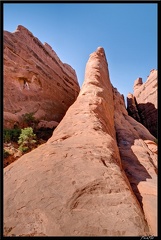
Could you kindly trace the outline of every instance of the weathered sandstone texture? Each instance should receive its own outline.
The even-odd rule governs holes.
[[[122,105],[122,100],[110,82],[107,62],[103,48],[98,48],[97,51],[91,54],[86,66],[85,79],[81,90],[77,99],[74,103],[68,110],[62,120],[53,133],[52,137],[44,144],[29,153],[24,155],[15,162],[11,164],[4,169],[4,235],[9,236],[114,236],[144,236],[152,234],[153,227],[150,221],[156,218],[151,215],[156,213],[150,212],[155,208],[153,198],[156,194],[154,181],[145,181],[150,179],[149,174],[156,176],[154,170],[146,153],[140,142],[147,146],[149,142],[153,143],[154,137],[150,134],[146,128],[127,115],[126,109]],[[134,169],[134,179],[138,173],[137,179],[134,183],[144,198],[147,205],[142,207],[150,210],[146,215],[135,194],[124,171],[127,160],[127,168],[131,165],[131,169]],[[125,144],[129,144],[130,141],[132,154],[138,154],[134,157],[129,155],[129,160],[124,156]],[[150,167],[149,172],[143,175],[139,172],[141,167],[139,161],[145,162],[145,167]],[[121,153],[124,159],[120,158],[120,150],[117,145],[117,140],[121,149]],[[122,129],[127,128],[131,128],[123,135]],[[148,198],[149,186],[151,186],[150,198]],[[121,105],[123,112],[119,109],[119,105]],[[141,160],[136,160],[138,156]],[[141,156],[142,149],[144,151]]]
[[[129,93],[127,97],[127,108],[129,115],[141,123],[156,137],[157,137],[158,112],[157,99],[157,83],[158,79],[157,74],[157,70],[153,69],[148,77],[145,83],[142,82],[142,78],[138,78],[134,83],[134,93],[132,94]]]
[[[34,37],[32,33],[24,27],[19,25],[15,32],[11,33],[7,31],[4,31],[3,40],[4,38],[4,128],[13,128],[14,124],[21,125],[23,114],[33,112],[36,119],[46,121],[55,121],[59,123],[65,114],[70,105],[74,102],[80,90],[75,71],[67,64],[61,62],[61,61],[57,55],[47,43],[42,44],[38,38]]]
[[[114,98],[115,110],[114,114],[115,118],[115,124],[117,139],[118,146],[120,151],[121,160],[123,168],[128,178],[132,188],[139,201],[144,213],[146,219],[151,230],[151,234],[155,236],[157,235],[157,179],[157,146],[155,142],[154,143],[155,138],[150,133],[144,126],[129,116],[125,108],[124,101],[121,95],[114,88]]]

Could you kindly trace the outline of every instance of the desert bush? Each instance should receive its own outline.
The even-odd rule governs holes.
[[[11,132],[7,129],[6,128],[3,132],[3,141],[6,142],[6,143],[11,141]]]
[[[28,151],[26,150],[31,150],[36,142],[36,134],[33,133],[33,131],[32,127],[26,127],[28,128],[21,129],[21,133],[19,137],[18,144],[20,145],[18,149],[23,152]]]
[[[30,149],[27,147],[25,147],[21,145],[20,146],[18,149],[22,152],[26,152]]]
[[[35,128],[35,127],[38,123],[39,122],[35,119],[34,114],[33,112],[29,113],[26,113],[22,115],[23,121],[23,122],[27,124],[27,126],[34,128]]]
[[[10,155],[10,153],[4,149],[3,150],[3,157],[6,158]]]
[[[18,140],[18,138],[21,132],[21,129],[17,129],[19,128],[15,129],[4,129],[3,132],[3,141],[6,142],[11,142],[12,141],[17,142]]]

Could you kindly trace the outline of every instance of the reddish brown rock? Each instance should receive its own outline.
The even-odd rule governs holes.
[[[118,145],[119,147],[122,165],[128,178],[132,188],[140,203],[143,209],[144,214],[147,221],[150,229],[151,235],[157,236],[157,209],[157,171],[157,146],[154,141],[155,139],[145,127],[141,124],[128,115],[121,95],[114,89],[115,117],[115,123],[117,138]]]
[[[141,123],[140,114],[139,116],[138,110],[136,104],[136,100],[134,96],[132,95],[134,94],[129,93],[127,97],[127,110],[130,116],[131,116],[137,121]]]
[[[156,223],[157,217],[157,200],[156,149],[147,147],[149,144],[154,145],[154,138],[145,127],[138,123],[127,114],[123,100],[119,93],[113,89],[109,80],[108,68],[104,52],[102,48],[98,48],[96,52],[91,55],[87,65],[84,84],[77,100],[69,109],[64,118],[54,132],[48,142],[30,153],[25,155],[5,169],[4,174],[4,205],[5,235],[11,235],[30,236],[34,235],[61,236],[140,236],[151,234],[157,235]],[[143,213],[133,193],[134,191],[142,207],[149,226],[145,222]],[[122,165],[127,175],[128,180],[123,172]],[[131,184],[132,190],[129,184],[128,178]],[[116,138],[119,146],[118,150]]]
[[[148,77],[145,83],[143,83],[141,78],[139,78],[135,81],[134,86],[134,94],[132,95],[133,94],[128,95],[127,100],[127,108],[129,115],[133,117],[135,119],[140,122],[156,137],[157,137],[157,123],[158,116],[157,97],[157,83],[158,79],[157,74],[157,70],[153,69]]]
[[[47,43],[43,44],[28,30],[22,26],[19,25],[14,33],[4,31],[4,103],[4,128],[13,128],[14,124],[18,124],[21,125],[23,114],[33,112],[36,119],[40,120],[60,122],[68,108],[75,100],[80,90],[75,71],[67,64],[62,63],[57,55]]]
[[[4,231],[5,235],[10,236],[14,235],[19,236],[118,236],[145,236],[150,234],[148,226],[144,218],[144,214],[124,172],[122,166],[119,151],[117,145],[114,118],[114,101],[113,88],[109,79],[108,66],[103,48],[98,48],[96,52],[92,53],[86,66],[85,80],[81,91],[76,101],[67,111],[63,119],[54,131],[53,135],[47,142],[31,152],[25,155],[4,169]],[[151,138],[151,134],[143,128],[142,133]],[[141,130],[143,125],[139,125]]]
[[[51,122],[42,120],[38,123],[37,129],[38,127],[38,129],[43,128],[47,128],[52,129],[58,126],[59,123],[55,121],[49,121]]]
[[[142,83],[142,78],[137,78],[134,83],[134,91],[138,90],[140,87],[141,85],[142,87],[143,81]]]

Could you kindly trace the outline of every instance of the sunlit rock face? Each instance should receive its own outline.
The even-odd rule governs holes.
[[[157,203],[157,174],[158,170],[157,157],[158,157],[157,150],[157,145],[155,142],[155,137],[140,123],[129,116],[125,108],[124,100],[118,91],[114,88],[114,103],[115,109],[114,113],[115,117],[115,126],[117,139],[117,143],[119,148],[122,165],[127,177],[134,192],[143,210],[145,217],[150,228],[151,234],[157,236],[157,210],[158,212]]]
[[[60,122],[68,108],[76,99],[80,90],[75,70],[67,64],[62,63],[58,56],[50,46],[46,43],[42,44],[29,30],[24,27],[19,25],[15,32],[11,33],[7,31],[4,31],[3,39],[4,43],[4,97],[3,95],[4,103],[4,128],[13,128],[15,124],[21,127],[22,123],[22,115],[26,113],[34,113],[34,117],[39,120]]]
[[[149,149],[148,144],[153,142],[154,138],[145,127],[136,121],[127,114],[122,96],[113,87],[109,78],[108,66],[104,50],[100,46],[95,52],[91,54],[87,63],[85,73],[85,79],[81,90],[74,104],[69,108],[64,117],[53,133],[52,137],[44,144],[40,146],[36,149],[24,155],[15,162],[11,164],[4,169],[4,232],[6,236],[123,236],[146,236],[154,233],[156,217],[152,211],[157,206],[154,206],[156,193],[156,163],[151,153],[149,160],[147,158]],[[134,173],[132,178],[129,177],[132,172]],[[149,164],[153,160],[153,167]],[[125,156],[127,147],[127,157]],[[141,169],[141,164],[144,164]]]
[[[158,86],[157,88],[158,76],[158,71],[154,69],[152,69],[145,83],[142,82],[142,78],[138,78],[134,83],[134,93],[127,96],[127,108],[129,115],[133,117],[135,119],[140,122],[157,138],[158,129],[158,104],[157,106],[158,98],[157,92]]]

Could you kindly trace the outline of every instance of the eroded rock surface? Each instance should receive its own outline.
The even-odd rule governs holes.
[[[85,79],[84,83],[77,99],[74,103],[68,110],[62,120],[53,133],[52,137],[44,144],[21,158],[4,169],[4,231],[5,235],[10,236],[14,235],[19,236],[107,236],[145,236],[151,234],[151,228],[145,219],[144,213],[137,198],[134,193],[123,169],[117,142],[116,130],[119,131],[119,122],[115,123],[115,118],[121,121],[124,116],[122,112],[119,117],[119,111],[115,116],[115,111],[117,100],[114,90],[110,82],[106,57],[103,48],[98,48],[97,51],[91,54],[86,66]],[[130,117],[129,117],[133,128],[136,124],[140,134],[137,138],[153,141],[152,135],[140,124]],[[124,140],[129,142],[127,133]]]
[[[75,71],[67,64],[62,63],[58,56],[47,43],[42,44],[32,33],[23,26],[19,25],[15,32],[11,33],[7,31],[4,31],[4,105],[4,128],[13,128],[14,124],[21,125],[23,114],[33,112],[35,118],[39,120],[60,122],[68,108],[75,100],[80,90]]]
[[[157,220],[158,216],[157,209],[158,211],[157,204],[158,206],[157,199],[157,145],[154,141],[155,139],[145,127],[141,124],[129,116],[125,108],[124,102],[122,96],[114,88],[114,94],[115,112],[114,110],[115,118],[115,123],[117,138],[118,145],[119,147],[122,165],[128,178],[132,188],[143,209],[145,217],[151,230],[151,234],[155,236],[157,235]]]
[[[158,79],[157,74],[157,70],[153,69],[148,77],[145,83],[142,82],[142,78],[138,78],[134,83],[134,93],[132,94],[128,94],[127,99],[127,108],[129,115],[141,123],[156,137],[157,137],[157,133],[158,121],[157,122],[158,116],[158,111],[157,100],[158,102],[157,95],[157,83]]]

